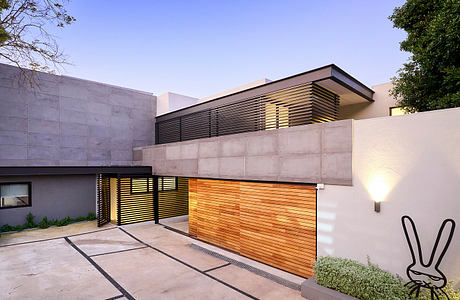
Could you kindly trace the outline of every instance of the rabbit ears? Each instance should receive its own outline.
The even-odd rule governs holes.
[[[420,242],[415,225],[412,219],[408,216],[403,216],[401,219],[406,239],[408,243],[412,258],[414,264],[418,262],[425,267],[430,267],[435,261],[435,267],[439,266],[445,254],[452,239],[454,232],[455,228],[455,224],[454,220],[450,219],[444,220],[440,228],[435,242],[433,247],[429,261],[426,263],[424,263],[422,251]]]

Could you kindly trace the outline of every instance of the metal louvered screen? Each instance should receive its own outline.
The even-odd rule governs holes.
[[[106,177],[102,175],[98,175],[97,182],[97,221],[98,227],[102,226],[110,222],[110,178]]]
[[[159,219],[163,219],[173,217],[187,215],[188,213],[188,178],[178,177],[158,177],[158,213]]]
[[[141,222],[150,221],[154,220],[154,192],[153,177],[128,177],[126,178],[118,178],[117,185],[118,199],[117,220],[118,225],[122,225]]]
[[[250,98],[240,101],[185,115],[156,123],[156,143],[161,144],[217,136],[263,130],[268,130],[336,120],[338,118],[339,96],[311,82],[308,83]]]

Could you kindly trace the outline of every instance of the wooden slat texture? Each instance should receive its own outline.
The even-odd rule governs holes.
[[[173,190],[159,191],[158,194],[159,205],[158,210],[159,219],[181,216],[188,214],[188,178],[178,177],[177,180],[177,189]],[[166,181],[164,185],[166,188]]]
[[[133,178],[133,183],[131,186],[131,178],[119,178],[119,206],[120,210],[118,212],[118,225],[123,225],[127,224],[154,220],[153,186],[153,178]]]
[[[201,179],[189,179],[189,234],[203,240],[239,253],[245,256],[304,277],[309,277],[313,275],[313,262],[316,258],[316,191],[314,186],[305,185],[234,181]]]

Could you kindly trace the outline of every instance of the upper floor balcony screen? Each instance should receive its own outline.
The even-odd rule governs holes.
[[[372,101],[372,91],[335,66],[331,65],[270,83],[189,107],[157,117],[156,126],[156,143],[159,144],[254,131],[269,130],[315,123],[333,121],[338,119],[340,100],[345,97],[345,102]],[[336,78],[332,72],[338,70],[344,73],[338,73],[344,78]],[[357,91],[349,83],[359,83],[354,86],[363,90]],[[351,78],[352,82],[343,82]],[[360,94],[367,91],[367,94]]]

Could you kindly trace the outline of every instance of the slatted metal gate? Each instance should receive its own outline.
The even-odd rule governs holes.
[[[141,222],[151,221],[155,220],[155,208],[154,201],[155,185],[153,176],[129,176],[125,177],[118,177],[117,184],[117,224],[122,225]]]
[[[110,212],[110,178],[107,176],[99,174],[97,178],[97,223],[99,227],[110,222],[111,217]]]
[[[178,177],[158,177],[158,215],[159,219],[163,219],[168,218],[186,215],[188,214],[188,178]]]
[[[163,177],[143,175],[142,176],[98,175],[97,184],[97,198],[98,226],[103,226],[111,221],[119,225],[124,225],[128,224],[155,220],[157,222],[162,219],[186,215],[188,214],[188,178],[176,177]]]

